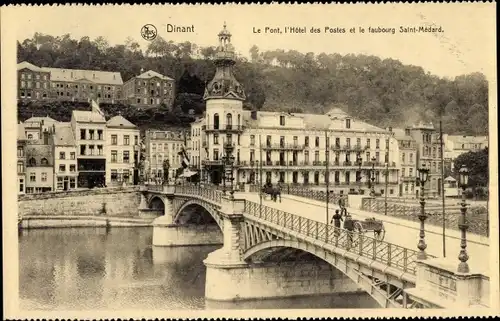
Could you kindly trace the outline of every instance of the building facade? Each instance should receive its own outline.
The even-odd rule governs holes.
[[[96,100],[100,102],[113,103],[123,101],[123,95],[122,91],[123,81],[119,72],[114,72],[91,70],[67,69],[58,68],[38,67],[27,62],[22,62],[18,64],[18,99],[25,100],[54,100],[77,101],[87,101]]]
[[[123,116],[119,115],[108,120],[106,124],[107,129],[106,134],[106,144],[108,147],[106,151],[106,185],[111,186],[132,185],[138,177],[138,164],[140,157],[140,149],[139,138],[140,132],[137,126],[127,120]]]
[[[128,80],[123,86],[123,90],[127,104],[135,105],[145,107],[150,107],[159,106],[160,104],[164,104],[171,108],[175,95],[175,81],[171,78],[151,70],[144,72],[141,69],[141,74]]]
[[[445,147],[444,156],[446,164],[451,173],[454,169],[454,160],[462,154],[469,152],[476,152],[486,148],[488,148],[488,136],[477,136],[455,135],[450,135],[444,134],[444,141]]]
[[[54,145],[54,180],[55,184],[54,189],[56,191],[64,191],[78,189],[78,174],[77,151],[74,134],[70,123],[61,123],[55,126]]]
[[[106,122],[104,116],[96,112],[88,111],[72,110],[71,127],[75,137],[75,142],[77,150],[77,160],[78,180],[77,185],[81,187],[92,188],[90,187],[104,186],[106,181]]]
[[[26,190],[26,171],[25,173],[26,165],[26,159],[25,154],[26,142],[27,144],[26,138],[24,134],[24,129],[21,124],[18,125],[17,142],[17,180],[18,194],[24,194]]]
[[[50,76],[51,76],[50,71],[44,69],[27,62],[22,62],[17,65],[18,81],[17,87],[18,89],[17,98],[21,100],[31,101],[36,100],[45,100],[50,99],[51,95]]]
[[[175,132],[171,131],[147,130],[145,133],[146,159],[146,179],[151,180],[164,178],[164,161],[168,159],[169,178],[174,178],[175,176],[176,170],[182,166],[182,160],[179,154],[185,144],[185,140],[184,133],[180,131]]]
[[[53,191],[54,185],[54,166],[53,141],[53,132],[49,131],[44,131],[42,137],[43,138],[36,141],[31,141],[25,146],[26,166],[25,173],[26,171],[26,180],[25,193],[40,193]]]
[[[441,142],[439,134],[432,123],[421,123],[405,128],[405,134],[412,137],[415,140],[417,149],[417,169],[422,167],[424,163],[429,171],[429,175],[428,180],[425,185],[425,190],[426,196],[433,197],[441,195],[442,191],[442,179],[441,146]],[[416,190],[416,196],[418,197],[419,190]]]
[[[407,133],[404,129],[393,129],[396,138],[398,142],[400,163],[400,182],[399,195],[405,197],[416,197],[416,180],[418,175],[417,172],[417,148],[416,141],[410,136]]]
[[[225,27],[219,34],[219,42],[215,59],[216,71],[214,77],[205,90],[206,116],[192,125],[192,158],[196,157],[197,144],[201,145],[200,157],[202,170],[202,179],[215,184],[220,184],[232,174],[235,184],[264,182],[307,185],[325,185],[328,179],[332,189],[344,193],[356,191],[368,193],[368,181],[373,172],[375,179],[375,191],[382,194],[388,191],[392,196],[398,193],[398,145],[391,132],[365,123],[351,117],[339,109],[335,109],[325,115],[295,114],[280,112],[260,112],[243,110],[243,102],[246,98],[243,87],[234,77],[232,68],[235,63],[234,48],[231,43],[231,35]],[[235,161],[235,166],[231,174],[225,164],[225,158],[228,148]],[[202,133],[197,135],[199,125]]]

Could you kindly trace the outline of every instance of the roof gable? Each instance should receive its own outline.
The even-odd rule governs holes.
[[[137,128],[137,126],[132,123],[122,116],[120,115],[116,116],[115,116],[108,120],[106,124],[108,127],[123,128]]]

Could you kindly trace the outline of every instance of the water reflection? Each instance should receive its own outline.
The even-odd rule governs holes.
[[[22,309],[68,310],[123,309],[184,309],[283,308],[371,307],[375,303],[369,297],[358,294],[354,296],[342,295],[272,300],[264,300],[235,303],[205,302],[204,294],[205,280],[205,267],[202,262],[209,253],[221,246],[165,247],[152,247],[152,228],[145,228],[117,228],[108,230],[99,228],[28,230],[22,231],[20,235],[20,300]]]

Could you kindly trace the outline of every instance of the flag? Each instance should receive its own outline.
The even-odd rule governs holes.
[[[180,155],[182,159],[181,162],[183,168],[185,168],[189,167],[190,163],[190,161],[184,146],[182,146],[182,150],[177,154]]]
[[[92,108],[92,112],[94,112],[98,113],[103,117],[105,117],[104,114],[100,108],[97,102],[93,100],[92,100],[91,104]]]

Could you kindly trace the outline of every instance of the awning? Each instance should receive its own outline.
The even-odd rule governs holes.
[[[196,174],[198,174],[198,172],[190,171],[191,170],[186,170],[178,177],[187,177],[185,178],[191,177]]]

